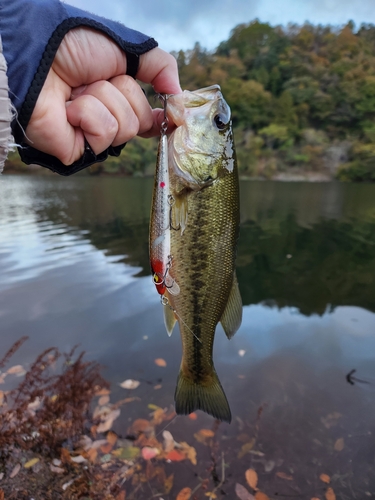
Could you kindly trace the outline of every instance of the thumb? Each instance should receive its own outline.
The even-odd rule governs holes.
[[[159,48],[155,48],[141,56],[139,67],[136,78],[145,83],[151,83],[155,91],[160,93],[173,94],[181,93],[182,91],[179,81],[177,62],[173,56]]]

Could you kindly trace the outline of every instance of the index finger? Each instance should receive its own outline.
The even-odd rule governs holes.
[[[159,48],[155,48],[140,57],[139,67],[136,78],[145,83],[151,83],[155,91],[160,93],[173,94],[181,93],[182,91],[179,81],[177,62],[173,56]]]

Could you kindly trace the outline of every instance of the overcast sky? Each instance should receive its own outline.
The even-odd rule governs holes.
[[[167,51],[193,48],[195,42],[199,41],[202,46],[209,50],[216,48],[219,43],[228,38],[232,28],[240,23],[246,23],[256,18],[272,25],[285,25],[291,22],[302,24],[306,21],[316,24],[341,25],[352,19],[358,28],[362,22],[375,23],[375,0],[208,0],[139,0],[66,0],[66,3],[121,22],[130,27],[154,37],[158,42],[160,47]]]

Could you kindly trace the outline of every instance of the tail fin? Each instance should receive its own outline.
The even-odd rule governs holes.
[[[183,372],[180,369],[175,394],[175,401],[176,413],[180,415],[187,415],[198,409],[203,411],[221,421],[231,423],[231,411],[226,397],[219,380],[214,370],[212,376],[212,381],[210,385],[203,385],[195,383],[190,379],[184,376]]]

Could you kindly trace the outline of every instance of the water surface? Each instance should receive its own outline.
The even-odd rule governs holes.
[[[324,498],[326,486],[318,479],[321,472],[330,475],[337,497],[341,499],[362,499],[375,496],[375,364],[375,186],[333,183],[317,184],[242,181],[241,186],[241,230],[238,253],[238,277],[244,305],[242,329],[228,342],[220,326],[217,331],[214,353],[215,365],[231,406],[233,417],[232,425],[221,424],[217,432],[220,453],[224,452],[227,465],[226,483],[221,487],[227,498],[235,498],[234,485],[237,480],[245,485],[244,471],[250,467],[258,471],[260,488],[271,498]],[[30,339],[14,357],[13,363],[29,365],[43,349],[54,345],[66,351],[79,343],[90,358],[103,365],[103,375],[111,382],[114,401],[125,396],[118,384],[129,377],[142,383],[134,393],[141,400],[128,406],[116,423],[116,431],[124,434],[130,420],[149,415],[148,404],[152,403],[162,407],[172,405],[181,349],[178,331],[168,338],[164,328],[161,306],[149,275],[148,254],[148,224],[152,185],[152,179],[75,178],[2,176],[0,182],[0,348],[3,353],[21,336],[28,335]],[[210,450],[195,442],[193,435],[198,429],[213,427],[212,418],[199,412],[197,421],[179,416],[168,428],[178,441],[187,441],[198,449],[198,466],[183,466],[175,470],[175,484],[168,498],[172,499],[183,486],[194,487],[210,461]],[[355,368],[357,377],[369,383],[348,384],[345,376]],[[255,438],[254,449],[241,456],[242,446]],[[168,363],[165,368],[155,366],[154,359],[161,357]],[[339,438],[345,444],[341,451],[336,450]],[[152,498],[149,490],[137,498]],[[283,473],[294,479],[286,481],[278,473]],[[205,498],[201,491],[196,498]]]

